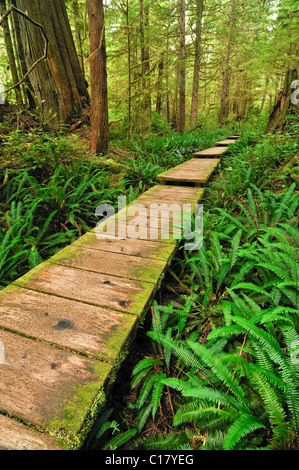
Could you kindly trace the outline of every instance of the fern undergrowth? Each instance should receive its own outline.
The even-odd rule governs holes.
[[[176,301],[154,302],[152,309],[152,327],[147,333],[152,345],[151,353],[138,362],[132,372],[131,390],[137,398],[128,404],[136,418],[135,434],[129,445],[133,449],[150,449],[281,450],[297,448],[299,439],[299,315],[298,212],[299,200],[297,182],[288,177],[280,181],[277,174],[292,158],[296,146],[285,136],[286,145],[282,146],[283,138],[266,137],[258,146],[252,147],[240,139],[239,149],[227,157],[223,172],[211,185],[204,213],[202,246],[196,251],[185,251],[183,242],[171,269],[185,292]],[[229,182],[230,166],[239,162],[232,181]],[[283,184],[274,188],[269,185],[270,178]],[[159,425],[167,420],[168,427]],[[245,159],[240,164],[240,156]]]

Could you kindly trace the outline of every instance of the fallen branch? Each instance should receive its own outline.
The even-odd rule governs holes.
[[[31,23],[36,26],[40,28],[45,41],[44,53],[42,57],[41,57],[31,66],[27,72],[19,81],[19,82],[10,87],[9,89],[5,90],[5,93],[7,93],[15,88],[20,86],[27,78],[29,75],[36,67],[40,62],[44,60],[48,57],[48,53],[49,41],[43,26],[34,20],[25,13],[17,8],[13,5],[11,5],[0,19],[0,25],[7,19],[10,14],[14,11],[18,14],[23,17]]]

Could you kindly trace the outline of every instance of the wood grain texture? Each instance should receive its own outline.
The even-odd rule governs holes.
[[[202,159],[194,158],[168,171],[157,176],[157,180],[161,182],[181,182],[188,183],[201,184],[206,183],[209,179],[211,175],[217,167],[220,161],[219,159]]]
[[[193,153],[193,156],[198,157],[205,157],[220,156],[224,154],[227,150],[227,147],[220,146],[218,147],[213,147],[208,149]]]

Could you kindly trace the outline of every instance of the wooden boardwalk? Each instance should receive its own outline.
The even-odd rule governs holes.
[[[170,181],[176,185],[156,185],[130,204],[48,260],[18,279],[0,292],[0,449],[31,450],[79,449],[105,405],[106,397],[135,334],[137,325],[142,322],[167,270],[176,249],[181,230],[178,218],[187,203],[193,212],[197,203],[202,200],[204,189],[193,185],[206,183],[220,160],[194,158],[159,176],[157,181]]]
[[[184,163],[179,165],[172,169],[157,176],[158,181],[163,184],[182,183],[186,183],[193,184],[197,186],[204,184],[208,181],[210,177],[217,167],[221,159],[204,159],[194,158]]]
[[[220,157],[227,152],[228,148],[227,146],[216,146],[211,148],[197,152],[193,153],[193,156],[196,157],[210,157],[208,158],[215,157]]]

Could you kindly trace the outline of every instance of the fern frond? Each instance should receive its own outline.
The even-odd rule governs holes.
[[[265,428],[265,425],[258,419],[254,415],[244,413],[230,426],[224,439],[223,444],[223,450],[232,450],[235,446],[242,438],[255,430]]]
[[[248,408],[246,402],[243,389],[238,383],[233,376],[225,366],[220,362],[218,358],[211,354],[207,347],[202,346],[198,343],[194,343],[189,340],[186,342],[201,359],[207,367],[211,368],[212,372],[228,387],[230,387],[231,391],[235,396],[239,402],[243,403],[244,408]]]

